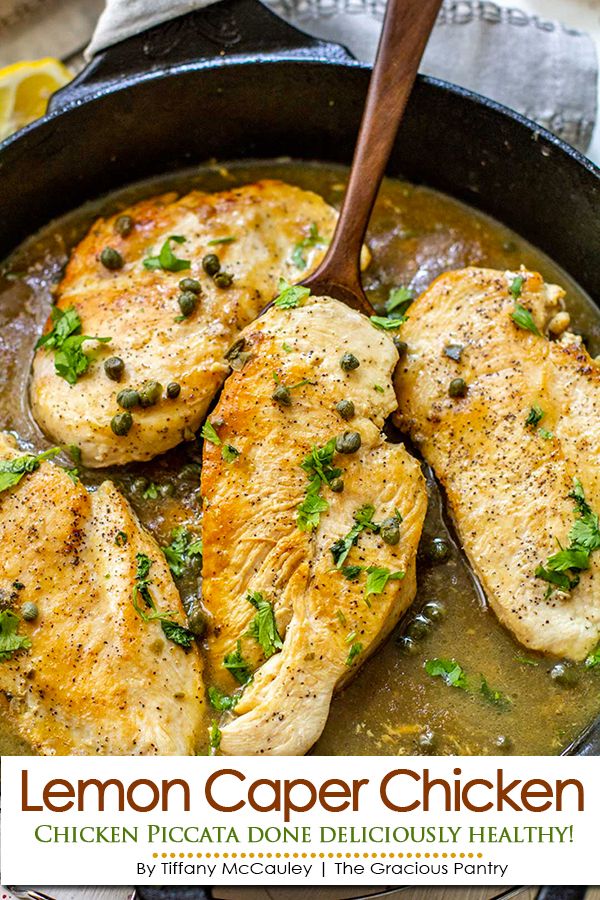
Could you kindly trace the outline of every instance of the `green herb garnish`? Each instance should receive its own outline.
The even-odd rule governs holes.
[[[123,531],[118,531],[115,537],[115,543],[117,546],[122,547],[126,545],[128,541],[128,535]]]
[[[240,451],[231,444],[223,444],[221,451],[222,458],[226,463],[230,463],[234,462],[238,459],[240,455]]]
[[[218,726],[217,722],[213,721],[209,730],[209,739],[210,755],[216,755],[220,747],[222,735],[221,731]]]
[[[170,617],[173,613],[158,611],[150,590],[152,583],[150,576],[150,570],[154,562],[146,554],[136,553],[136,572],[133,591],[133,607],[144,622],[160,621],[162,630],[166,638],[176,644],[183,647],[186,651],[191,648],[194,638],[193,633],[186,627],[174,621]],[[140,599],[144,605],[140,605]]]
[[[319,525],[320,515],[328,509],[329,503],[319,495],[323,485],[330,485],[333,480],[341,475],[342,470],[331,466],[335,452],[335,438],[333,438],[320,448],[314,446],[301,465],[302,469],[308,474],[311,479],[306,489],[305,499],[297,508],[297,524],[299,529],[305,531],[312,531]]]
[[[531,408],[525,422],[526,425],[532,427],[536,427],[545,415],[544,411],[541,408],[538,404],[534,404]]]
[[[142,496],[144,500],[153,500],[157,499],[159,495],[158,486],[154,482],[150,482],[146,489],[143,492]]]
[[[16,614],[9,610],[0,611],[0,662],[10,659],[16,652],[30,649],[32,645],[31,641],[28,637],[18,634],[20,619]]]
[[[589,568],[591,553],[600,548],[600,521],[585,499],[584,490],[580,480],[575,478],[573,491],[569,495],[575,502],[578,515],[569,533],[569,545],[566,549],[559,544],[560,550],[549,558],[544,566],[538,566],[535,572],[536,577],[546,581],[549,585],[546,595],[547,599],[556,587],[567,594],[578,585],[580,572]]]
[[[177,578],[181,577],[194,560],[201,557],[203,550],[201,537],[196,537],[183,526],[178,526],[171,533],[171,543],[162,549],[172,574]]]
[[[403,316],[406,311],[411,304],[414,298],[413,292],[408,288],[404,286],[400,286],[391,290],[385,304],[385,308],[388,315],[393,312],[397,313],[398,315]]]
[[[209,240],[207,243],[208,246],[213,246],[233,243],[238,239],[234,236],[227,236],[225,237],[217,238]]]
[[[425,662],[425,670],[427,674],[433,677],[440,677],[448,686],[464,690],[468,689],[467,679],[464,670],[454,659],[434,658]]]
[[[60,448],[53,448],[37,455],[27,455],[7,460],[0,460],[0,492],[15,486],[20,482],[24,475],[36,471],[39,467],[42,461],[48,460],[53,458],[60,452]]]
[[[252,676],[248,663],[244,658],[241,651],[241,641],[237,640],[236,651],[232,651],[226,655],[223,661],[223,667],[229,670],[232,675],[240,684],[245,685],[251,680]]]
[[[52,330],[39,338],[35,346],[36,350],[42,347],[54,351],[55,372],[73,386],[81,376],[87,372],[91,359],[82,349],[83,343],[88,340],[94,340],[100,343],[107,343],[111,341],[111,337],[99,337],[80,334],[82,325],[81,319],[73,306],[63,312],[58,307],[53,307],[51,314],[53,325]]]
[[[247,601],[256,608],[257,612],[248,629],[248,635],[254,638],[261,647],[267,660],[284,646],[278,631],[273,607],[271,603],[265,599],[261,592],[253,592],[246,597]]]
[[[336,568],[341,568],[347,557],[351,549],[357,542],[358,538],[362,531],[369,530],[375,533],[379,532],[380,526],[372,521],[375,510],[373,506],[366,505],[355,511],[354,516],[355,523],[345,537],[337,539],[331,547],[331,551]]]
[[[206,421],[203,426],[200,433],[203,438],[216,445],[216,446],[220,446],[222,442],[216,431],[214,427],[210,421]]]
[[[531,312],[518,303],[515,304],[511,317],[517,326],[524,330],[527,330],[538,336],[542,336],[536,325]]]
[[[595,668],[600,666],[600,643],[587,657],[585,661],[585,666],[588,668]]]
[[[302,304],[303,301],[310,296],[310,289],[299,285],[292,285],[280,277],[278,285],[279,295],[273,300],[273,305],[280,309],[295,308]]]
[[[316,223],[311,223],[308,236],[304,238],[294,246],[291,259],[294,265],[301,270],[305,269],[308,264],[304,255],[304,250],[315,247],[324,247],[329,243],[328,239],[321,236],[318,231],[318,227]]]
[[[228,695],[222,692],[216,686],[210,686],[208,689],[208,695],[210,704],[215,710],[220,711],[233,710],[239,699],[236,695]]]
[[[506,708],[511,705],[512,701],[508,696],[503,694],[499,691],[491,689],[484,675],[480,675],[481,680],[480,687],[480,692],[486,701],[500,708]]]
[[[361,642],[354,641],[351,645],[345,663],[346,667],[351,667],[354,663],[359,654],[363,651],[363,646]]]
[[[383,592],[389,581],[394,580],[402,580],[406,574],[402,571],[392,572],[388,569],[383,567],[369,567],[367,570],[367,581],[365,587],[365,600],[372,594],[376,595]]]
[[[522,293],[522,289],[525,281],[525,277],[523,275],[519,275],[514,278],[509,287],[509,290],[515,300],[518,300]]]
[[[405,316],[384,317],[382,316],[370,316],[370,322],[376,327],[385,330],[393,330],[399,328],[406,320]]]
[[[171,247],[171,241],[180,244],[185,243],[186,237],[179,235],[170,235],[163,244],[159,252],[158,256],[150,257],[143,260],[143,265],[146,270],[155,270],[160,269],[171,272],[178,272],[190,268],[190,261],[182,259],[176,257]]]

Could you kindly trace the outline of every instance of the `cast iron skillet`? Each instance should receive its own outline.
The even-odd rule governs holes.
[[[80,76],[53,98],[50,114],[0,144],[0,259],[52,218],[102,194],[143,178],[175,170],[214,157],[222,160],[284,156],[350,163],[368,84],[369,68],[355,61],[343,48],[311,39],[282,22],[255,0],[223,0],[215,5],[158,26],[100,53]],[[419,77],[391,156],[388,172],[440,189],[483,210],[527,238],[564,267],[592,297],[600,299],[600,171],[588,160],[544,130],[493,102],[437,79]],[[600,718],[566,752],[584,755],[600,755]]]

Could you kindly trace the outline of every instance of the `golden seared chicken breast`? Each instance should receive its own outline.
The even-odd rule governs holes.
[[[265,181],[215,194],[194,191],[181,198],[171,193],[140,202],[120,215],[98,220],[72,254],[57,292],[57,304],[34,359],[30,396],[33,413],[40,427],[57,443],[78,445],[85,466],[98,467],[150,459],[193,435],[230,368],[225,356],[238,334],[276,294],[280,276],[293,282],[309,272],[321,258],[336,221],[336,212],[315,194],[277,181]]]
[[[397,407],[391,379],[398,357],[392,338],[360,314],[329,298],[302,298],[307,289],[292,289],[284,293],[275,307],[244,331],[245,366],[228,378],[218,405],[205,428],[202,492],[205,499],[203,526],[203,599],[210,617],[207,645],[209,694],[216,718],[225,709],[219,728],[213,727],[213,745],[226,754],[303,754],[315,743],[325,724],[334,690],[350,677],[392,628],[415,595],[415,557],[426,508],[426,491],[418,462],[400,445],[388,443],[381,431],[386,417]]]
[[[558,341],[546,338],[566,328],[569,316],[562,310],[564,290],[545,283],[539,274],[523,271],[516,273],[471,268],[442,275],[411,307],[401,334],[409,349],[397,371],[398,422],[417,443],[443,485],[462,544],[492,608],[520,642],[529,648],[581,660],[595,646],[600,636],[600,367],[593,363],[579,338],[565,332]]]
[[[4,438],[0,438],[0,540],[3,552],[0,561],[0,709],[4,727],[32,751],[45,755],[89,754],[193,754],[204,731],[203,691],[199,653],[187,628],[180,600],[161,550],[140,525],[126,501],[109,480],[95,492],[89,493],[59,466],[18,451]]]

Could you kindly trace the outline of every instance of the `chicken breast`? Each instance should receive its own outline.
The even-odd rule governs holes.
[[[398,422],[417,443],[443,485],[462,544],[493,610],[521,643],[536,650],[581,660],[600,639],[600,551],[597,514],[600,510],[600,368],[592,362],[579,338],[565,333],[559,342],[544,337],[549,321],[562,309],[564,292],[533,272],[509,273],[473,268],[442,275],[411,307],[401,333],[409,351],[397,371]],[[449,386],[456,377],[466,381],[466,395],[450,397]],[[461,384],[451,390],[461,395]]]
[[[3,724],[32,751],[45,755],[90,754],[194,754],[205,727],[200,656],[192,640],[189,650],[168,639],[160,620],[144,621],[134,606],[139,606],[147,618],[153,611],[144,600],[149,595],[158,612],[177,624],[186,620],[165,559],[154,540],[142,529],[128,504],[109,480],[94,493],[88,493],[80,483],[74,484],[61,467],[43,461],[37,470],[24,474],[19,483],[0,492],[0,539],[3,551],[0,561],[0,708]],[[0,441],[0,459],[24,458],[3,437]]]
[[[60,348],[45,344],[34,357],[30,396],[33,414],[41,428],[57,443],[78,445],[85,466],[98,467],[150,459],[193,435],[230,368],[224,356],[242,327],[250,323],[276,293],[280,276],[292,282],[307,274],[321,258],[336,221],[336,212],[315,194],[274,180],[212,194],[194,191],[179,199],[172,193],[142,201],[117,216],[98,220],[73,252],[57,292],[57,311],[75,310],[81,322],[79,334],[110,339],[108,343],[86,340],[81,349],[90,360],[88,370],[79,374],[86,364],[67,343],[68,360]],[[114,415],[122,414],[120,430],[125,432],[127,417],[116,398],[122,389],[137,390],[155,381],[161,386],[150,405],[130,409],[133,422],[127,433],[115,434],[110,425]],[[108,378],[102,363],[115,356],[125,364],[118,381]],[[219,259],[206,264],[211,272],[221,266],[214,278],[205,271],[201,262],[209,254]],[[177,396],[165,396],[168,384],[179,385]],[[195,281],[194,290],[179,284],[184,277]],[[67,319],[53,325],[68,331]],[[118,377],[118,365],[111,370]]]
[[[303,754],[312,746],[325,726],[333,691],[349,678],[392,628],[414,597],[416,552],[426,508],[426,492],[419,465],[401,445],[388,443],[381,431],[385,418],[397,407],[390,377],[399,357],[389,333],[376,329],[365,317],[334,300],[312,298],[298,309],[273,308],[244,333],[247,361],[243,369],[230,375],[211,420],[214,433],[205,439],[202,484],[205,507],[203,522],[203,600],[211,618],[207,646],[209,694],[217,708],[235,707],[221,725],[220,750],[227,754]],[[343,354],[351,353],[361,365],[345,372],[340,363]],[[356,452],[337,452],[334,440],[344,434],[345,449]],[[351,401],[353,408],[343,407],[345,420],[335,406],[341,401]]]

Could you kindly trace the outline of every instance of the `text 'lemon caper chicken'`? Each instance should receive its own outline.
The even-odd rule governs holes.
[[[320,261],[334,226],[337,213],[316,194],[277,181],[265,181],[215,194],[194,191],[178,199],[174,193],[142,201],[118,215],[98,220],[72,253],[64,277],[57,290],[57,302],[34,359],[30,396],[33,413],[39,425],[56,443],[78,445],[85,466],[98,467],[147,460],[193,436],[229,369],[224,355],[242,327],[252,321],[277,292],[279,277],[297,281]]]
[[[0,566],[0,708],[4,730],[19,739],[26,751],[49,755],[83,754],[146,755],[194,754],[204,732],[204,706],[200,659],[165,559],[154,539],[143,530],[125,499],[109,480],[91,494],[59,466],[18,450],[0,435],[0,539],[3,550]]]
[[[592,362],[580,338],[565,332],[559,340],[548,340],[544,333],[563,330],[569,319],[562,310],[564,291],[531,272],[505,272],[471,268],[442,275],[412,306],[401,334],[409,349],[397,371],[398,423],[417,443],[443,485],[461,540],[493,610],[521,643],[530,648],[581,660],[595,647],[600,635],[600,367]]]
[[[204,430],[202,491],[205,501],[203,524],[203,599],[210,617],[207,645],[209,697],[214,709],[213,746],[228,754],[303,754],[310,749],[323,730],[334,690],[349,678],[392,628],[414,597],[416,552],[426,508],[426,491],[419,465],[401,445],[388,443],[381,431],[386,417],[397,407],[391,378],[398,356],[391,336],[355,311],[329,298],[307,298],[307,289],[292,288],[282,294],[273,308],[243,332],[244,366],[226,381],[219,403]]]

